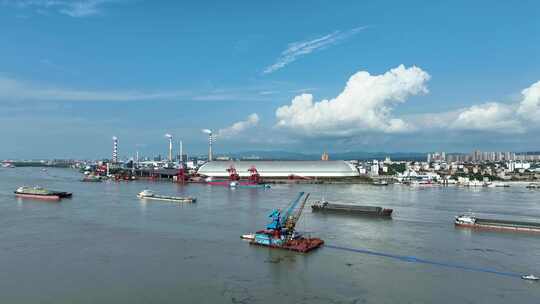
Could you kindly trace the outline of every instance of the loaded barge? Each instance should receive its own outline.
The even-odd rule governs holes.
[[[144,190],[138,194],[137,197],[141,199],[150,199],[155,200],[170,201],[182,203],[194,203],[196,202],[196,198],[192,197],[183,197],[171,196],[159,195],[154,193],[150,190]]]
[[[540,223],[505,220],[495,219],[485,219],[479,218],[471,214],[463,214],[456,217],[454,222],[456,227],[462,227],[478,229],[498,230],[507,231],[530,232],[540,232]]]
[[[32,187],[22,186],[15,190],[14,192],[17,197],[26,198],[38,199],[45,200],[59,200],[62,198],[67,198],[72,196],[72,193],[68,192],[54,191],[45,189],[41,187],[35,186],[37,187]]]
[[[318,238],[305,237],[298,233],[295,229],[296,224],[299,218],[310,194],[307,194],[297,210],[294,210],[304,195],[302,191],[291,204],[283,216],[279,209],[275,209],[269,216],[273,221],[265,227],[266,229],[258,231],[253,234],[242,235],[241,238],[250,240],[250,245],[254,245],[267,247],[275,249],[281,249],[305,253],[309,252],[318,248],[324,244],[324,241]]]
[[[317,201],[311,206],[313,212],[323,212],[344,213],[362,215],[368,216],[385,217],[390,218],[394,209],[389,209],[376,206],[364,206],[348,204],[336,204],[325,202],[327,201],[321,202]]]

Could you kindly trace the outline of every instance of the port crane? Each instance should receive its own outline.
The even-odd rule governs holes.
[[[304,197],[305,192],[300,192],[296,198],[289,206],[283,215],[281,213],[279,209],[275,209],[269,216],[273,220],[268,226],[267,224],[267,229],[286,235],[288,239],[293,237],[296,225],[301,215],[307,201],[310,195],[308,192]],[[300,202],[300,207],[296,209],[296,208]],[[302,201],[302,196],[304,198]]]
[[[295,228],[309,197],[309,193],[300,192],[296,198],[288,207],[283,215],[279,209],[275,209],[269,216],[273,221],[265,227],[266,229],[259,231],[252,235],[247,235],[242,237],[251,239],[250,244],[274,248],[290,250],[304,253],[315,249],[324,244],[324,241],[318,238],[303,237],[295,232]]]
[[[249,183],[255,184],[259,184],[262,183],[262,180],[255,166],[251,166],[248,170],[248,171],[250,174],[249,178],[248,179]]]
[[[239,174],[238,174],[236,169],[232,165],[226,170],[229,174],[229,177],[230,181],[239,181],[240,179],[240,178]]]

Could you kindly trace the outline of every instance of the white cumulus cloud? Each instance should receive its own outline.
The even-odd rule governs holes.
[[[347,136],[368,131],[372,131],[388,133],[404,132],[410,130],[411,126],[403,120],[392,116],[392,109],[398,103],[404,102],[409,96],[427,93],[426,83],[430,78],[429,74],[416,66],[408,67],[401,65],[381,75],[371,75],[365,71],[361,71],[351,76],[342,92],[335,98],[328,100],[314,101],[312,94],[302,94],[294,98],[290,105],[282,106],[276,110],[277,126],[290,129],[308,136]]]
[[[247,120],[237,122],[226,128],[218,130],[218,137],[220,137],[224,138],[231,137],[237,135],[246,130],[253,127],[257,126],[259,122],[259,116],[255,113],[249,115],[246,119]]]
[[[491,102],[478,105],[474,105],[460,112],[456,119],[451,124],[450,129],[463,130],[490,131],[502,133],[520,133],[525,131],[525,128],[515,114],[515,107],[512,106],[494,102]]]
[[[526,120],[536,122],[540,122],[540,80],[522,91],[523,98],[520,104],[517,113]]]
[[[286,49],[281,54],[275,63],[265,68],[262,74],[267,74],[272,73],[295,61],[300,57],[311,53],[315,51],[324,49],[341,41],[353,36],[368,27],[358,27],[345,31],[334,31],[334,32],[315,39],[290,43]]]

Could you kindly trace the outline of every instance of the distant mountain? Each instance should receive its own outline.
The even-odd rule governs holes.
[[[389,157],[393,160],[426,160],[426,153],[414,152],[397,152],[393,153],[379,152],[373,152],[356,151],[352,152],[345,152],[329,153],[330,160],[363,160],[384,159],[385,157]],[[321,160],[321,154],[313,154],[296,152],[282,151],[245,151],[241,152],[231,153],[225,154],[235,159],[250,158],[257,158],[268,160]]]

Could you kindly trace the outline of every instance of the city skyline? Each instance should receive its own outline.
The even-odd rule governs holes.
[[[437,150],[466,153],[475,149],[495,151],[539,151],[540,147],[536,134],[540,129],[540,46],[532,37],[540,37],[540,22],[534,16],[540,5],[530,0],[515,4],[484,2],[391,4],[345,2],[338,6],[322,1],[290,3],[163,3],[157,6],[147,1],[55,1],[0,1],[0,30],[5,44],[0,53],[0,134],[3,143],[0,158],[42,158],[65,157],[97,158],[109,155],[110,138],[114,135],[120,138],[120,155],[165,153],[167,144],[162,134],[172,134],[175,140],[182,140],[189,153],[205,154],[208,138],[199,131],[207,128],[215,130],[215,154],[248,151],[340,152],[356,151],[377,152],[427,152]]]

